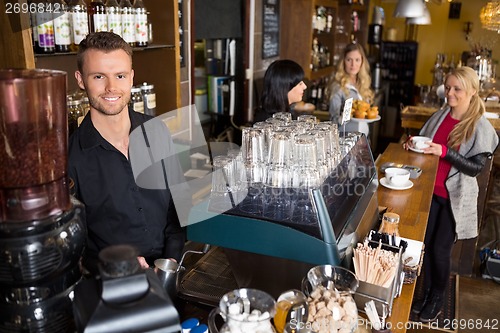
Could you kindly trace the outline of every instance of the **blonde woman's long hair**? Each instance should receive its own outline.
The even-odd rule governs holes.
[[[445,78],[445,83],[450,76],[456,77],[465,92],[470,94],[473,93],[468,109],[463,118],[453,129],[448,136],[448,146],[455,148],[470,139],[474,132],[477,122],[485,112],[485,104],[479,96],[480,84],[478,75],[472,68],[464,66],[455,69],[448,73]]]
[[[357,75],[355,86],[358,91],[362,97],[364,101],[371,103],[373,102],[374,94],[371,88],[371,83],[370,66],[367,58],[363,48],[359,43],[350,43],[344,49],[342,57],[339,61],[338,69],[334,75],[334,79],[330,81],[332,81],[332,85],[338,83],[343,91],[348,97],[349,93],[346,86],[350,81],[350,76],[346,73],[344,63],[345,58],[347,54],[353,51],[357,51],[361,54],[362,58],[362,64],[359,72]],[[329,90],[332,91],[332,88]]]

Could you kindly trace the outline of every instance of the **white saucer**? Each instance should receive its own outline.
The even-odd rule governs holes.
[[[404,190],[412,188],[414,184],[413,183],[412,181],[408,180],[408,181],[405,185],[401,186],[399,186],[391,185],[385,177],[384,177],[380,179],[380,183],[385,187],[395,190]]]
[[[408,147],[409,149],[410,150],[417,153],[424,153],[424,152],[423,150],[411,147]]]

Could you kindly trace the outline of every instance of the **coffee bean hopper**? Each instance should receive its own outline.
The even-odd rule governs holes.
[[[214,211],[211,197],[192,208],[186,237],[192,241],[215,245],[202,259],[194,269],[186,273],[179,287],[179,295],[213,305],[217,303],[224,293],[223,283],[229,288],[252,288],[264,290],[276,298],[283,290],[300,288],[302,279],[310,268],[323,264],[350,266],[353,246],[366,235],[377,219],[378,213],[376,169],[368,142],[364,135],[357,134],[349,150],[334,170],[320,187],[309,189],[285,189],[265,187],[249,188],[247,197],[236,205],[222,213]],[[254,203],[253,209],[248,209],[248,203]],[[210,271],[210,266],[216,267],[217,271]]]
[[[82,204],[70,198],[67,171],[67,138],[66,73],[52,70],[0,70],[0,332],[65,332],[74,330],[72,299],[74,286],[81,278],[79,260],[83,251],[86,234],[84,224],[84,212]]]

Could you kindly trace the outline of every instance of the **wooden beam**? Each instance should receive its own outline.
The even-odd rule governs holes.
[[[29,13],[15,13],[14,4],[27,4],[27,0],[12,1],[0,0],[1,13],[0,14],[0,68],[27,68],[31,69],[35,68],[35,63],[29,18]]]

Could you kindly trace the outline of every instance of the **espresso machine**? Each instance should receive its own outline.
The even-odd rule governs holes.
[[[193,207],[189,218],[191,223],[187,226],[187,237],[190,241],[214,245],[192,270],[185,274],[179,286],[179,292],[183,297],[211,305],[216,305],[226,288],[254,288],[263,290],[276,297],[285,289],[300,289],[302,279],[311,267],[326,264],[350,266],[353,246],[365,236],[378,219],[378,207],[376,190],[378,185],[376,170],[367,137],[359,133],[348,139],[353,143],[335,169],[319,187],[306,189],[296,188],[250,187],[245,198],[230,200],[231,206],[225,207],[223,212],[217,210],[219,204],[213,196]],[[215,273],[210,267],[216,268]]]
[[[63,332],[74,331],[74,324],[72,307],[73,289],[81,278],[79,260],[83,252],[86,234],[84,223],[84,210],[82,204],[70,197],[70,187],[67,174],[67,141],[66,72],[43,70],[12,69],[0,71],[0,332]]]

